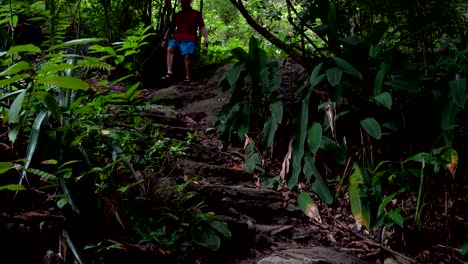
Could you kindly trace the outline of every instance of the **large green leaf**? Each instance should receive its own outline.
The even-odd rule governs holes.
[[[321,144],[322,138],[322,127],[320,123],[316,122],[314,122],[308,131],[308,144],[310,149],[313,154],[316,154]]]
[[[315,160],[311,155],[309,152],[305,153],[304,159],[303,172],[306,179],[307,183],[310,183],[311,179],[314,174],[315,164]]]
[[[331,204],[333,201],[333,197],[331,193],[329,188],[323,179],[323,178],[317,169],[315,165],[315,158],[313,158],[308,152],[304,157],[304,174],[306,175],[311,174],[315,176],[315,180],[312,184],[312,190],[321,200],[327,204]],[[310,180],[310,176],[309,179],[307,180]]]
[[[362,119],[360,123],[364,130],[372,137],[378,140],[381,138],[381,128],[378,122],[373,118],[367,118],[363,120]]]
[[[25,158],[26,160],[24,167],[25,169],[29,168],[29,166],[31,162],[38,143],[38,142],[40,131],[41,126],[46,117],[49,111],[45,110],[38,114],[35,120],[31,129],[30,137],[26,152]],[[26,176],[26,170],[24,170],[20,179],[19,184],[21,184],[23,180]]]
[[[404,91],[410,93],[416,93],[420,92],[420,88],[419,83],[417,80],[408,80],[400,79],[396,79],[388,82],[385,82],[385,84],[390,86],[395,89],[402,91]]]
[[[199,245],[207,248],[214,251],[218,249],[221,241],[219,237],[211,228],[195,227],[192,231],[191,233],[193,242]]]
[[[73,77],[59,76],[47,76],[43,78],[38,78],[37,81],[38,84],[43,84],[54,85],[62,88],[66,88],[74,90],[86,90],[90,87],[89,86],[86,82],[78,78]]]
[[[6,190],[13,191],[19,191],[26,190],[24,186],[23,185],[15,184],[8,184],[10,185],[6,185],[0,186],[0,191]]]
[[[26,92],[27,91],[23,89],[14,100],[11,105],[10,108],[8,116],[8,121],[10,124],[14,124],[19,122],[20,116],[20,114],[25,96]]]
[[[25,44],[27,45],[21,45],[15,46],[9,49],[6,55],[11,55],[15,53],[24,52],[37,53],[41,53],[41,49],[38,47],[34,45],[30,44]]]
[[[274,140],[275,134],[279,124],[282,122],[283,114],[283,106],[281,101],[269,105],[271,113],[264,125],[263,134],[264,134],[267,147],[272,147],[274,143]]]
[[[22,74],[20,75],[14,75],[13,77],[9,78],[7,78],[0,80],[0,88],[2,88],[3,87],[24,79],[28,78],[31,76],[28,74]]]
[[[249,107],[250,106],[246,104],[242,104],[240,110],[238,113],[237,126],[237,131],[238,135],[242,142],[244,142],[246,138],[245,139],[245,135],[249,132],[250,126],[250,121],[251,111]]]
[[[32,67],[29,62],[21,61],[13,65],[4,71],[0,73],[0,76],[12,75],[22,71],[32,69]]]
[[[350,175],[349,182],[349,190],[351,209],[353,215],[355,219],[356,226],[360,230],[362,226],[364,226],[369,229],[370,227],[370,211],[368,203],[366,199],[365,186],[363,176],[360,168],[355,162],[354,167],[354,172]]]
[[[392,57],[390,56],[389,56],[385,58],[385,59],[381,64],[378,72],[374,81],[374,88],[373,95],[376,96],[382,93],[382,88],[383,82],[388,71],[390,67]]]
[[[219,221],[210,221],[209,224],[213,229],[217,231],[225,237],[229,239],[232,235],[226,223]]]
[[[78,66],[68,63],[62,63],[64,64],[54,65],[46,65],[40,68],[42,69],[38,70],[38,73],[50,73],[59,71],[63,71],[77,68]]]
[[[313,70],[311,74],[309,79],[310,85],[310,89],[312,89],[323,80],[325,76],[324,74],[320,75],[319,74],[320,71],[323,64],[324,63],[319,63]]]
[[[0,174],[4,174],[5,173],[11,169],[13,169],[14,168],[13,163],[9,162],[0,162]]]
[[[338,35],[338,29],[336,21],[337,16],[336,11],[335,4],[333,3],[329,3],[328,20],[328,36],[331,41],[333,41],[337,39]]]
[[[78,45],[93,43],[105,41],[108,40],[105,38],[84,38],[80,39],[77,39],[69,41],[50,47],[49,50],[50,51],[60,48],[67,47],[71,46]]]
[[[332,59],[334,60],[341,70],[349,74],[350,75],[355,77],[361,80],[363,79],[363,77],[362,75],[356,68],[346,61],[340,58],[333,56]]]
[[[392,97],[390,93],[386,92],[384,92],[374,97],[374,100],[380,104],[384,106],[390,110],[391,110],[392,104]]]
[[[308,109],[308,105],[304,99],[301,103],[301,107],[300,118],[296,121],[298,121],[294,138],[293,147],[292,159],[293,159],[291,176],[288,181],[288,188],[293,189],[297,185],[300,173],[302,170],[302,160],[304,153],[304,145],[306,138],[307,134],[308,116],[309,112]]]
[[[466,80],[464,77],[463,79],[455,80],[450,82],[450,95],[457,106],[463,109],[465,104],[466,98]]]
[[[238,81],[240,75],[243,70],[244,70],[245,66],[245,62],[237,62],[237,63],[233,65],[231,69],[228,71],[227,76],[228,82],[231,88],[235,88],[235,86]]]
[[[60,120],[61,112],[60,106],[58,104],[56,99],[49,93],[44,91],[45,92],[39,92],[35,94],[37,98],[41,100],[51,113],[53,118],[57,120]]]
[[[312,218],[321,221],[321,219],[320,214],[315,202],[314,201],[307,192],[301,191],[299,195],[298,194],[297,202],[299,207],[304,213],[306,215],[310,218]]]
[[[326,71],[326,75],[329,82],[332,86],[337,86],[341,81],[342,75],[342,71],[341,69],[337,67],[332,67],[334,68],[331,68]]]

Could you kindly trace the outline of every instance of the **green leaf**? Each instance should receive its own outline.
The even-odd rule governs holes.
[[[50,51],[60,48],[76,45],[79,45],[93,43],[105,41],[108,39],[104,38],[83,38],[81,39],[77,39],[69,41],[50,47],[49,50]]]
[[[397,209],[392,210],[387,213],[389,214],[387,214],[390,219],[401,227],[403,227],[403,221],[404,221],[402,216],[399,211],[401,210],[401,208],[397,208]]]
[[[392,104],[392,97],[389,92],[385,92],[373,97],[375,101],[384,106],[390,110],[391,110]]]
[[[390,67],[392,57],[391,56],[387,56],[381,64],[378,72],[374,81],[374,88],[373,95],[376,96],[382,93],[382,88],[383,82],[388,71]]]
[[[365,197],[366,197],[365,190],[365,186],[363,176],[361,170],[355,162],[354,167],[354,171],[352,175],[350,175],[349,182],[349,190],[351,209],[353,215],[355,219],[356,225],[360,231],[362,226],[365,226],[368,230],[370,226],[370,212],[368,202]]]
[[[225,237],[229,239],[232,235],[229,229],[227,224],[223,222],[219,221],[210,221],[209,224],[210,226],[221,234]]]
[[[29,62],[21,61],[13,65],[4,71],[0,73],[0,76],[12,75],[22,71],[32,69],[32,67]]]
[[[38,47],[34,45],[30,44],[25,44],[27,45],[21,45],[15,46],[9,49],[7,53],[7,55],[11,55],[15,53],[25,52],[36,53],[41,53],[41,49]]]
[[[34,95],[36,95],[38,99],[40,99],[43,103],[48,109],[51,113],[53,118],[57,120],[60,120],[61,115],[61,111],[60,106],[59,106],[57,101],[52,95],[47,92],[39,92]]]
[[[270,177],[266,176],[268,177],[261,177],[261,186],[267,188],[273,189],[274,188],[278,185],[280,181],[280,177],[279,176],[275,177]]]
[[[336,86],[341,82],[342,75],[342,71],[341,69],[337,67],[334,67],[327,70],[326,73],[327,78],[330,84],[335,87]]]
[[[373,118],[366,118],[368,119],[361,120],[361,122],[360,123],[364,130],[372,137],[378,140],[381,138],[381,128],[378,122]]]
[[[9,162],[0,162],[0,174],[4,174],[5,173],[11,169],[14,168],[13,163]]]
[[[246,161],[244,167],[247,172],[253,173],[256,167],[256,165],[261,165],[261,159],[258,153],[253,153]]]
[[[313,70],[309,79],[310,83],[310,89],[312,89],[324,79],[325,75],[323,74],[319,76],[319,73],[323,64],[324,63],[319,63]]]
[[[323,136],[320,148],[327,152],[328,155],[333,158],[333,160],[339,164],[344,165],[345,165],[346,161],[346,151],[342,148],[335,142],[331,139],[329,137]]]
[[[250,126],[250,118],[251,112],[249,107],[247,104],[243,104],[240,109],[238,113],[239,117],[238,116],[237,128],[237,132],[240,139],[243,143],[245,140],[245,134],[247,134],[249,130]]]
[[[310,218],[317,219],[317,220],[321,219],[318,208],[317,207],[314,201],[307,192],[301,191],[299,195],[298,194],[297,202],[299,207],[304,213],[306,215]]]
[[[207,248],[213,251],[216,251],[219,247],[221,242],[219,236],[210,228],[195,227],[191,232],[192,236],[193,242],[199,245]]]
[[[239,77],[241,73],[245,68],[245,63],[243,62],[239,62],[235,64],[234,64],[230,70],[229,69],[227,77],[228,81],[228,82],[231,88],[235,88],[235,86],[238,81]]]
[[[468,242],[464,244],[463,244],[461,248],[460,253],[463,257],[464,256],[468,254]]]
[[[423,162],[423,160],[427,161],[431,159],[431,154],[424,152],[420,152],[409,158],[404,161],[404,163],[411,161],[422,162]]]
[[[13,184],[8,184],[10,185],[6,185],[0,186],[0,191],[4,190],[15,191],[21,191],[26,190],[24,186],[23,185]]]
[[[317,122],[314,122],[308,131],[308,144],[310,149],[313,154],[316,154],[321,144],[322,138],[322,129],[323,131],[321,124]]]
[[[28,74],[24,74],[20,75],[14,75],[13,77],[0,80],[0,88],[11,84],[17,82],[17,81],[25,79],[30,77],[30,75]]]
[[[18,123],[20,118],[20,114],[25,96],[26,90],[23,89],[14,100],[11,105],[10,108],[8,116],[8,121],[10,124],[14,124]]]
[[[63,71],[77,68],[78,66],[68,63],[62,63],[64,64],[54,65],[46,65],[41,68],[38,72],[39,73],[51,73],[59,71]]]
[[[461,79],[452,81],[449,83],[450,87],[450,95],[457,106],[463,109],[465,104],[466,98],[466,79],[465,78]]]
[[[387,85],[388,85],[397,90],[404,91],[410,93],[416,93],[420,92],[420,88],[419,83],[415,80],[410,80],[397,79],[387,82],[384,83]]]
[[[296,129],[293,145],[292,161],[292,171],[290,179],[288,181],[288,188],[293,189],[297,185],[300,173],[302,170],[302,160],[304,153],[304,145],[307,133],[308,117],[309,112],[308,109],[308,105],[305,100],[302,100],[300,118],[297,120]]]
[[[337,64],[341,70],[349,74],[350,75],[355,77],[361,80],[363,79],[363,77],[362,75],[356,68],[346,61],[340,58],[333,56],[332,58]]]
[[[441,127],[443,131],[443,137],[446,144],[446,145],[451,146],[453,142],[454,134],[454,130],[455,126],[456,116],[459,110],[459,108],[456,103],[452,100],[445,103],[442,108],[442,114]]]
[[[268,118],[268,119],[265,123],[263,131],[264,134],[266,139],[265,140],[267,144],[267,147],[272,147],[274,143],[274,140],[275,134],[279,124],[282,122],[283,114],[283,106],[281,101],[269,105],[271,106],[270,107],[271,114]]]
[[[328,35],[329,39],[333,41],[337,39],[338,34],[338,30],[336,20],[337,14],[336,16],[336,11],[335,4],[333,3],[329,3],[328,22]]]
[[[66,88],[74,90],[86,90],[90,87],[89,86],[86,82],[78,78],[73,77],[59,76],[45,76],[47,77],[37,79],[37,83],[42,84],[54,85],[62,88]]]

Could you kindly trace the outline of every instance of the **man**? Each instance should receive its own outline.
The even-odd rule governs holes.
[[[204,38],[204,45],[208,47],[209,40],[207,30],[201,13],[191,8],[192,0],[181,0],[182,10],[174,15],[168,30],[165,35],[162,44],[163,48],[167,45],[167,74],[162,78],[165,80],[171,80],[173,73],[173,66],[175,53],[177,49],[184,58],[185,74],[185,81],[190,82],[192,78],[193,62],[193,57],[196,52],[197,32],[199,28]],[[167,42],[170,37],[172,37],[168,44]]]

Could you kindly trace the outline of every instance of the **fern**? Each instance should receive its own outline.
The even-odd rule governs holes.
[[[45,179],[52,180],[57,180],[57,177],[53,174],[36,169],[30,168],[26,170],[27,171],[34,174],[39,176]]]
[[[93,57],[86,57],[82,60],[80,60],[77,62],[77,66],[82,68],[86,70],[98,70],[111,71],[115,69],[115,67],[105,62],[101,61],[97,58]]]

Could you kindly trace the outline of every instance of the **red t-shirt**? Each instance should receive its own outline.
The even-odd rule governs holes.
[[[198,28],[200,28],[204,26],[203,18],[201,12],[197,11],[193,9],[187,9],[179,12],[175,14],[172,20],[172,26],[175,27],[174,39],[177,41],[193,41],[193,42],[197,41],[197,32]]]

